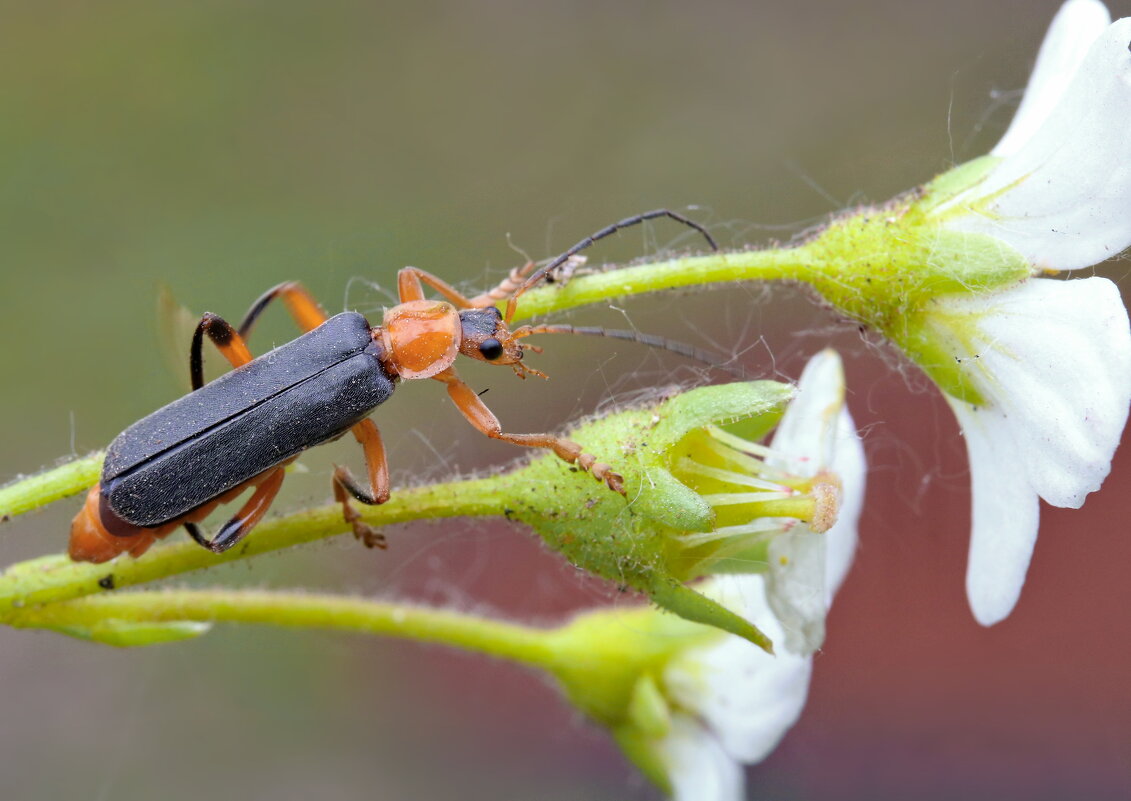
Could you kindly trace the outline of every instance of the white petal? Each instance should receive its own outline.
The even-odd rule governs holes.
[[[767,462],[805,476],[812,476],[831,463],[834,444],[834,435],[840,412],[844,405],[845,389],[843,368],[839,355],[833,349],[826,349],[810,359],[803,370],[794,396],[775,431],[771,446],[774,451],[788,455],[791,461],[787,464],[771,458]]]
[[[978,330],[977,352],[963,361],[979,389],[1000,416],[999,424],[1008,430],[1017,458],[1010,471],[1024,474],[1033,489],[1051,505],[1079,508],[1087,494],[1098,489],[1108,472],[1131,405],[1131,329],[1117,287],[1107,279],[1094,277],[1080,280],[1033,279],[995,295],[946,300],[948,306],[969,318],[969,324]]]
[[[776,430],[771,449],[791,459],[793,469],[806,476],[829,470],[839,478],[841,486],[837,522],[825,534],[814,534],[802,525],[774,539],[770,547],[770,570],[767,576],[767,592],[772,607],[785,628],[786,646],[795,653],[808,654],[820,647],[824,638],[824,620],[833,597],[851,566],[857,543],[857,523],[863,501],[866,468],[861,441],[845,405],[845,385],[841,358],[832,350],[825,350],[809,360],[798,382],[797,393]]]
[[[765,574],[767,600],[785,632],[785,646],[792,653],[811,654],[822,645],[825,635],[825,619],[828,608],[828,601],[825,534],[812,533],[805,525],[797,524],[792,529],[776,536],[769,546],[769,571]]]
[[[1116,285],[1106,279],[1095,277],[1079,280],[1032,279],[996,294],[939,299],[940,335],[947,325],[968,335],[952,339],[955,359],[959,359],[987,403],[982,408],[948,397],[966,437],[973,489],[973,528],[967,582],[969,598],[977,619],[988,626],[1009,614],[1023,585],[1037,532],[1038,495],[1055,506],[1078,507],[1107,475],[1131,405],[1131,327]]]
[[[1019,454],[1010,432],[1008,419],[998,411],[990,409],[976,409],[969,404],[947,397],[964,431],[969,459],[972,488],[972,531],[967,573],[967,596],[976,620],[983,625],[989,626],[1005,618],[1016,604],[1024,582],[1038,530],[1038,500],[1021,467]]]
[[[707,644],[689,650],[669,664],[664,675],[664,684],[669,696],[679,707],[697,715],[717,736],[728,754],[745,763],[758,762],[766,757],[800,716],[806,699],[811,671],[811,659],[781,648],[774,657],[738,637],[725,635]],[[777,642],[782,642],[784,632],[767,606],[761,575],[744,575],[714,579],[708,591],[722,602],[756,624]]]
[[[740,765],[724,751],[721,744],[700,724],[688,716],[673,715],[671,731],[657,746],[668,768],[674,799],[678,801],[741,801],[744,794],[744,778]]]
[[[1016,151],[991,170],[981,182],[961,193],[944,208],[953,213],[957,207],[966,207],[966,213],[950,216],[946,224],[960,230],[994,235],[1016,250],[1038,269],[1070,270],[1090,266],[1119,253],[1131,244],[1131,136],[1126,135],[1131,125],[1131,17],[1111,24],[1091,47],[1056,106]]]
[[[1021,102],[1008,130],[991,153],[997,156],[1007,156],[1017,151],[1045,121],[1062,96],[1091,45],[1112,21],[1106,7],[1100,0],[1069,0],[1061,8],[1053,20],[1043,42],[1027,87]]]
[[[842,584],[854,557],[857,545],[857,525],[863,506],[866,483],[866,464],[863,444],[848,410],[845,406],[840,412],[833,437],[834,451],[829,467],[831,471],[839,477],[841,482],[841,496],[836,524],[824,534],[826,541],[826,606],[831,605],[833,596]]]

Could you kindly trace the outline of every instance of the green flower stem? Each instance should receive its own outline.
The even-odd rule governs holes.
[[[57,500],[77,494],[93,485],[98,479],[103,459],[103,452],[96,452],[87,456],[66,463],[38,474],[18,480],[0,488],[0,521],[34,510]]]
[[[542,286],[525,293],[518,302],[515,319],[520,320],[622,297],[682,287],[738,281],[769,280],[793,280],[809,282],[820,278],[820,266],[806,247],[793,248],[722,252],[642,264],[574,278],[564,286]]]
[[[348,531],[339,504],[330,504],[263,522],[256,529],[255,534],[227,553],[216,555],[187,540],[158,546],[137,560],[124,556],[105,564],[74,563],[65,555],[47,556],[15,564],[0,573],[0,621],[13,610],[102,592],[230,562],[259,554],[313,541]],[[400,490],[384,505],[359,509],[366,521],[374,525],[384,525],[419,519],[462,516],[502,515],[506,509],[510,477],[504,475],[486,479],[466,480]]]
[[[558,658],[552,643],[553,630],[515,624],[457,612],[421,606],[323,594],[213,589],[121,592],[8,612],[7,623],[18,628],[48,628],[89,627],[106,620],[134,623],[197,621],[206,623],[231,622],[328,629],[387,636],[446,645],[544,669],[552,668]]]

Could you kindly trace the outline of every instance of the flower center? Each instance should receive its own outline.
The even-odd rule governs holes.
[[[769,558],[769,545],[775,538],[801,524],[816,533],[824,533],[836,522],[841,496],[840,481],[836,475],[820,469],[808,458],[787,454],[712,426],[690,432],[677,449],[672,474],[695,491],[711,506],[716,518],[713,531],[681,533],[674,536],[684,555],[699,563],[695,572],[758,572],[765,569]]]

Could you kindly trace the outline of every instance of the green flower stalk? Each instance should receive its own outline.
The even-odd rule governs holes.
[[[655,783],[679,799],[738,801],[742,796],[741,764],[762,760],[798,718],[807,694],[812,659],[785,649],[775,657],[739,637],[645,606],[626,605],[584,613],[559,628],[545,629],[436,608],[329,595],[261,591],[171,590],[152,592],[122,592],[19,610],[6,616],[10,626],[60,631],[117,646],[153,645],[203,635],[218,623],[264,624],[285,627],[318,628],[436,643],[513,662],[548,673],[577,708],[609,731],[628,757]],[[755,619],[777,638],[782,635],[781,625],[766,604],[760,576],[723,577],[699,588],[737,614]]]

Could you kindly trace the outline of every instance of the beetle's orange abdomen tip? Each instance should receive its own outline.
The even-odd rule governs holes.
[[[146,551],[156,538],[149,530],[140,530],[138,534],[131,536],[115,536],[105,529],[99,518],[100,487],[96,484],[88,493],[85,503],[72,522],[68,554],[73,561],[80,562],[104,563],[127,551],[135,557]]]

